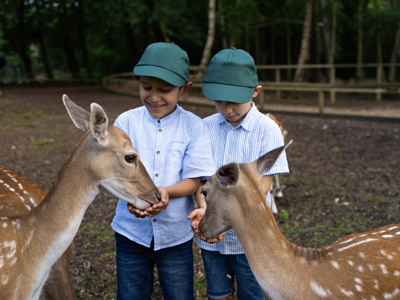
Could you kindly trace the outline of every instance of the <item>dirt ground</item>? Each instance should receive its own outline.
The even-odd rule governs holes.
[[[368,230],[383,225],[400,222],[399,206],[400,200],[400,124],[325,118],[277,114],[288,132],[287,141],[294,140],[287,153],[291,173],[280,177],[285,186],[284,197],[277,202],[279,212],[276,219],[285,236],[296,244],[311,247],[321,247],[329,244],[344,235]],[[60,86],[22,86],[0,87],[0,163],[38,184],[47,190],[51,187],[58,171],[83,134],[72,123],[61,101],[62,94],[66,94],[79,105],[88,110],[91,102],[96,102],[104,108],[111,122],[122,112],[141,105],[140,99],[134,97],[107,93],[97,86],[64,85]],[[73,243],[74,251],[69,261],[70,271],[78,299],[115,299],[116,289],[115,244],[110,224],[114,216],[117,199],[104,189],[88,209]],[[193,243],[195,257],[194,274],[195,279],[196,299],[204,299],[206,295],[205,277],[199,248]],[[203,118],[215,112],[215,108],[183,105],[185,109],[189,110]],[[153,299],[162,299],[159,283],[156,278]]]

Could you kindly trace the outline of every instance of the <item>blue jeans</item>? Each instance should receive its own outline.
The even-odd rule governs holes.
[[[207,285],[207,292],[209,296],[214,299],[221,299],[228,296],[234,292],[234,282],[236,277],[237,287],[237,299],[242,300],[265,300],[264,293],[258,284],[252,272],[245,255],[244,254],[234,255],[223,255],[216,251],[210,251],[202,249],[201,251],[204,263]],[[232,277],[228,278],[227,274],[228,274]]]
[[[159,279],[163,294],[165,300],[194,300],[192,240],[176,246],[155,251],[153,242],[150,248],[145,247],[134,242],[122,235],[115,233],[116,245],[117,285],[117,300],[150,300],[153,289],[153,271],[155,264],[158,270]]]

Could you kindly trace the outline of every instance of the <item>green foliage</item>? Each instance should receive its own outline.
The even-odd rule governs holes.
[[[0,4],[0,49],[8,61],[7,76],[21,76],[24,72],[36,75],[63,77],[76,76],[94,76],[99,78],[110,73],[131,71],[148,44],[154,42],[173,41],[188,52],[192,65],[196,65],[200,62],[208,30],[208,1],[173,0],[117,0],[113,1],[101,0],[35,0],[25,1],[3,0]],[[258,64],[287,64],[286,42],[289,34],[292,46],[291,63],[295,63],[299,53],[303,28],[306,1],[302,0],[269,1],[253,0],[218,0],[215,15],[216,29],[212,55],[222,49],[223,39],[230,45],[247,50],[252,54]],[[379,24],[384,62],[389,62],[400,17],[400,5],[396,6],[394,1],[378,0],[378,9],[374,8],[373,1],[365,1],[363,24],[364,32],[364,62],[376,62],[376,32]],[[336,0],[337,10],[336,52],[334,60],[338,63],[353,63],[357,61],[357,31],[358,1]],[[314,23],[320,22],[325,16],[327,23],[322,25],[326,30],[331,31],[332,9],[334,0],[325,0],[325,8],[321,7],[320,1],[314,1]],[[325,53],[321,33],[313,29],[312,34],[316,39],[319,35],[319,61],[324,62]],[[342,78],[355,77],[354,70],[346,72],[340,69],[337,75]],[[260,76],[269,75],[265,71]]]

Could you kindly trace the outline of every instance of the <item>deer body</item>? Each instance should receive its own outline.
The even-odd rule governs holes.
[[[214,238],[227,229],[233,228],[243,248],[256,279],[266,294],[272,299],[367,299],[371,300],[386,299],[400,299],[400,224],[390,225],[363,233],[346,236],[327,247],[316,249],[300,247],[288,241],[281,232],[269,207],[265,203],[260,180],[262,174],[271,167],[284,147],[271,151],[255,162],[241,165],[234,163],[221,167],[218,171],[206,184],[202,189],[206,194],[207,211],[198,227],[205,237]]]
[[[139,159],[136,150],[132,147],[129,137],[121,130],[113,126],[108,127],[108,120],[102,108],[96,104],[92,104],[90,115],[64,96],[63,100],[72,119],[77,127],[84,130],[89,130],[84,136],[66,161],[58,174],[56,181],[42,202],[28,213],[17,217],[0,217],[0,299],[38,299],[43,286],[47,279],[51,268],[70,245],[78,229],[87,208],[98,193],[100,184],[118,197],[124,199],[136,207],[143,209],[157,203],[158,191]]]
[[[40,204],[46,195],[46,193],[41,187],[29,180],[10,170],[4,166],[0,164],[0,216],[6,217],[19,216],[27,213],[35,207]],[[68,268],[67,261],[72,252],[72,244],[70,244],[66,251],[62,255],[52,267],[50,273],[50,277],[46,282],[42,292],[46,297],[55,300],[60,300],[75,299],[75,295]]]

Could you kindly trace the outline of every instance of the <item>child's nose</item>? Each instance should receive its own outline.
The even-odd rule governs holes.
[[[151,100],[152,102],[156,102],[160,100],[161,98],[158,94],[157,92],[153,91],[151,95]]]

